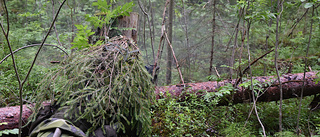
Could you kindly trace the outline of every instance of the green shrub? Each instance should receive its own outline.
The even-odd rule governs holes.
[[[225,95],[229,95],[232,93],[233,89],[232,85],[228,85],[221,87],[218,92],[214,92],[198,91],[198,93],[191,93],[186,90],[183,96],[177,97],[171,96],[171,93],[166,93],[166,97],[157,100],[153,107],[152,113],[153,115],[153,135],[158,136],[206,136],[217,135],[219,126],[217,123],[221,123],[228,124],[228,118],[227,116],[231,113],[226,114],[223,107],[218,107],[216,106],[221,99],[225,99]]]
[[[19,86],[14,69],[12,66],[12,62],[10,57],[7,60],[0,64],[0,106],[16,105],[20,102],[17,102],[17,101],[19,97]],[[23,99],[28,100],[33,93],[37,92],[38,84],[42,79],[44,75],[48,72],[48,69],[38,65],[35,65],[24,87],[23,92]],[[20,78],[24,78],[26,75],[29,69],[31,62],[31,60],[26,59],[20,56],[16,56],[16,58],[17,66]]]

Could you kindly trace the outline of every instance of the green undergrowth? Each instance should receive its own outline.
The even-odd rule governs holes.
[[[247,103],[225,106],[217,106],[214,98],[210,101],[205,99],[210,93],[203,92],[205,96],[199,96],[193,93],[188,93],[188,97],[184,99],[174,97],[169,94],[168,93],[166,98],[160,99],[154,104],[152,112],[153,117],[153,136],[233,136],[246,136],[250,137],[255,136],[263,136],[262,128],[257,119],[256,114],[252,112],[249,118],[248,117],[252,109],[252,103]],[[296,136],[296,129],[299,99],[293,98],[291,99],[287,99],[283,101],[283,132],[279,132],[279,102],[275,101],[271,102],[258,102],[257,105],[258,114],[265,128],[267,136]],[[305,136],[316,135],[320,133],[320,115],[317,111],[311,112],[308,107],[309,104],[314,97],[311,96],[303,98],[299,127],[300,136]],[[219,100],[219,96],[213,95],[215,97]]]
[[[3,61],[0,65],[0,107],[18,105],[19,95],[18,90],[19,92],[19,84],[14,70],[12,66],[12,62],[11,58],[6,59],[8,60]],[[39,65],[35,65],[32,71],[32,72],[26,82],[23,89],[23,97],[21,97],[25,100],[29,100],[30,99],[32,94],[37,92],[38,84],[43,78],[49,70],[45,67]],[[31,59],[27,59],[23,57],[19,56],[15,57],[17,64],[17,69],[19,73],[20,78],[25,78],[30,66]]]

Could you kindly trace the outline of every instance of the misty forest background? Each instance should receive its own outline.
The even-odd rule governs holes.
[[[138,35],[137,43],[146,65],[153,65],[158,57],[157,64],[160,68],[156,85],[161,86],[181,84],[182,80],[177,69],[177,62],[185,83],[192,83],[208,81],[219,81],[223,79],[235,79],[241,75],[248,78],[252,76],[274,76],[289,73],[300,73],[320,70],[320,16],[320,0],[184,0],[135,0],[131,11],[139,14],[137,31]],[[279,102],[260,102],[256,104],[248,103],[225,106],[210,105],[206,99],[198,99],[196,95],[191,94],[189,101],[166,98],[157,101],[156,109],[150,110],[152,115],[152,136],[282,136],[295,136],[299,135],[316,136],[320,133],[320,114],[316,111],[311,111],[308,106],[314,97],[295,98],[284,100],[282,105],[282,119],[279,123]],[[27,103],[33,93],[38,92],[39,84],[46,74],[55,69],[58,65],[49,62],[63,60],[68,57],[60,48],[69,54],[77,54],[77,50],[72,48],[79,29],[74,25],[84,25],[94,32],[98,29],[85,17],[97,14],[97,6],[91,4],[97,0],[68,0],[62,8],[54,26],[43,47],[29,76],[23,88],[22,97]],[[9,38],[13,51],[24,46],[41,44],[60,5],[62,0],[11,0],[6,2],[10,26]],[[4,59],[10,52],[5,36],[1,32],[0,37],[0,107],[18,105],[19,92],[19,83],[16,77],[11,58]],[[23,49],[14,54],[16,59],[17,69],[21,77],[25,77],[39,46],[34,46]],[[7,29],[7,17],[3,2],[1,2],[0,11],[0,23]],[[271,50],[273,51],[255,63],[247,73],[241,74],[242,70],[247,67],[249,63]],[[111,11],[118,6],[131,2],[127,0],[109,0]],[[175,54],[173,54],[166,38],[162,39],[163,31],[167,33]],[[258,112],[252,112],[252,105],[256,105]],[[176,62],[172,55],[176,55]]]

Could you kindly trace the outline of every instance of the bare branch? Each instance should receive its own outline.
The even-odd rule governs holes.
[[[312,15],[310,19],[311,20],[310,31],[308,44],[305,58],[304,69],[303,83],[302,86],[300,100],[298,113],[297,120],[297,124],[296,131],[299,136],[300,131],[299,133],[299,124],[301,109],[302,102],[302,98],[305,86],[306,72],[307,66],[307,62],[309,50],[310,45],[312,37],[312,33],[313,29],[312,30],[313,25],[313,21],[314,13],[315,6],[313,4],[312,11]]]
[[[58,42],[60,46],[65,48],[65,49],[67,48],[63,46],[60,41],[59,36],[59,35],[56,28],[56,24],[54,22],[54,29],[57,39]],[[52,12],[54,16],[54,11],[55,13],[54,8],[54,0],[52,0]],[[53,16],[53,18],[54,18],[54,17]]]
[[[176,57],[172,46],[169,39],[168,38],[166,31],[165,33],[166,39],[168,43],[168,44],[170,47],[172,51],[172,54],[175,60],[177,69],[179,73],[180,79],[183,85],[184,85],[184,81],[182,75],[182,74],[179,67],[180,67],[178,61]]]
[[[297,20],[291,27],[292,28],[291,31],[288,36],[289,37],[292,35],[294,30],[298,24],[302,19],[304,17],[306,17],[304,16],[308,13],[309,7],[302,16],[298,19]],[[316,7],[313,8],[316,9],[317,9],[320,5],[319,3]]]
[[[29,76],[32,69],[39,54],[44,44],[44,43],[49,35],[50,32],[53,27],[54,24],[56,19],[57,19],[57,18],[62,7],[66,1],[67,0],[64,0],[60,6],[55,16],[49,29],[39,48],[36,54],[29,70],[26,76],[26,77],[22,83],[23,84],[25,83],[28,77]]]
[[[23,49],[36,46],[40,46],[42,44],[33,44],[31,45],[24,46],[14,51],[13,50],[13,54]],[[56,45],[50,44],[43,44],[45,46],[51,46],[56,47],[62,51],[68,56],[69,56],[67,52],[63,49]],[[3,58],[0,62],[0,64],[4,61],[11,55],[13,55],[11,53],[9,54]]]
[[[167,0],[165,4],[165,5],[163,13],[162,25],[161,30],[161,35],[160,39],[159,46],[158,50],[157,55],[154,62],[154,67],[152,77],[156,76],[155,75],[156,68],[158,63],[158,59],[162,57],[160,57],[161,44],[164,37],[165,27],[165,16],[166,8],[168,4],[170,1],[171,0]]]
[[[20,105],[20,109],[19,126],[19,137],[21,137],[22,121],[23,104],[22,95],[22,89],[24,84],[27,80],[29,75],[30,75],[32,69],[39,54],[44,44],[44,43],[49,35],[50,32],[55,22],[55,21],[57,18],[62,7],[66,1],[67,0],[64,0],[60,6],[54,18],[48,31],[39,48],[29,69],[29,70],[25,78],[22,82],[19,87]],[[13,58],[13,54],[11,51],[12,56]],[[9,44],[9,41],[8,42]]]
[[[248,66],[248,67],[250,74],[250,78],[252,93],[251,92],[252,96],[253,104],[252,110],[254,109],[257,119],[262,129],[264,137],[266,137],[265,127],[264,126],[259,116],[256,104],[258,97],[258,95],[256,98],[256,96],[253,85],[253,76],[251,66],[252,65],[251,62]],[[248,57],[248,61],[249,63],[251,59],[250,50],[250,42],[249,44],[250,38],[250,26],[252,21],[251,20],[247,20],[247,32],[248,33],[242,34],[247,36],[247,45],[246,43],[247,47]],[[250,1],[247,1],[248,4],[245,12],[247,12],[248,9],[250,5]],[[243,38],[242,42],[244,43],[245,36],[243,36]],[[250,115],[252,111],[251,111],[248,117],[250,117]],[[257,60],[253,61],[253,63],[256,62],[256,61]],[[267,52],[269,53],[272,51]],[[264,56],[267,54],[262,55]],[[247,70],[247,69],[248,68],[244,69]],[[240,58],[241,60],[241,55]],[[245,23],[244,24],[245,26]]]
[[[3,26],[0,22],[0,25],[4,35],[5,35],[6,40],[11,54],[12,60],[13,65],[17,79],[17,80],[19,84],[19,88],[20,102],[20,109],[19,126],[19,137],[21,137],[22,125],[22,110],[23,112],[22,103],[22,91],[23,83],[21,83],[21,79],[20,79],[16,64],[12,49],[10,42],[8,36],[9,38],[9,28],[10,30],[9,23],[9,18],[6,5],[5,1],[3,0],[3,3],[5,8],[7,19],[7,31],[6,33]]]
[[[239,83],[242,78],[243,74],[244,74],[249,70],[252,65],[253,65],[259,60],[273,51],[275,50],[273,49],[269,51],[259,57],[253,61],[241,72],[240,71],[239,77],[236,83],[235,82],[235,87],[238,83],[239,85]]]
[[[147,14],[146,12],[142,6],[140,2],[140,0],[138,0],[138,4],[141,10],[145,15],[147,18],[149,26],[151,43],[153,54],[153,58],[155,59],[154,49],[154,45],[152,31],[150,20],[148,12]]]
[[[274,60],[277,76],[279,83],[280,92],[279,115],[279,132],[283,131],[282,130],[282,108],[283,92],[282,85],[279,73],[277,61],[278,57],[278,53],[279,39],[279,25],[280,19],[283,9],[283,2],[285,1],[278,0],[277,5],[277,11],[278,13],[276,23],[276,35],[275,52],[275,56]]]

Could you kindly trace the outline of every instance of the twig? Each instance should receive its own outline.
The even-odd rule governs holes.
[[[292,29],[288,36],[289,37],[292,35],[294,30],[303,17],[306,15],[309,9],[309,7],[302,16],[293,24],[291,28],[292,28]],[[319,4],[314,8],[317,9],[320,5],[320,4]]]
[[[13,50],[13,54],[23,49],[36,46],[40,46],[42,44],[33,44],[31,45],[24,46],[14,51]],[[50,44],[43,44],[45,46],[51,46],[56,47],[62,51],[68,56],[69,56],[67,52],[63,49],[56,45]],[[3,58],[0,62],[0,64],[8,58],[11,54],[12,53],[9,54]]]
[[[259,60],[265,56],[275,50],[273,49],[264,54],[259,57],[253,61],[241,72],[240,72],[239,76],[241,76],[237,79],[237,83],[236,81],[235,86],[239,84],[239,83],[242,78],[243,74],[247,73],[245,72],[249,70],[250,66],[251,66],[257,62]]]
[[[8,36],[9,36],[9,23],[10,25],[9,20],[6,4],[4,0],[3,2],[3,6],[4,4],[5,9],[7,16],[6,14],[7,20],[7,32],[5,32],[4,28],[1,22],[0,21],[0,26],[7,42],[8,44],[9,49],[11,54],[12,55],[13,51],[12,50],[11,44],[10,44]],[[13,66],[16,74],[17,79],[19,83],[19,87],[21,83],[21,82],[18,71],[17,70],[17,69],[14,56],[11,56],[12,57]]]
[[[234,44],[232,48],[232,54],[230,60],[230,66],[229,64],[230,68],[229,69],[230,79],[232,79],[233,69],[234,64],[235,52],[237,45],[238,34],[239,30],[239,26],[242,14],[244,17],[243,13],[244,15],[244,9],[246,8],[245,6],[242,8],[240,8],[239,17],[239,19],[237,23],[236,27],[234,31],[235,35]],[[227,49],[228,47],[231,42],[232,37],[231,37],[227,45]]]
[[[148,56],[148,52],[146,44],[146,16],[144,16],[143,19],[143,46],[146,53],[146,58],[147,56],[146,61],[149,65],[150,64],[149,61]]]
[[[277,5],[277,11],[279,14],[278,16],[277,14],[276,29],[276,35],[275,52],[275,56],[274,61],[276,69],[277,77],[280,84],[279,83],[280,93],[279,114],[279,132],[282,132],[282,105],[283,93],[281,81],[278,69],[277,70],[278,66],[277,62],[278,54],[279,37],[279,23],[281,15],[283,11],[283,2],[284,1],[278,0]]]
[[[257,119],[262,129],[264,137],[266,137],[265,127],[264,126],[259,116],[258,111],[256,106],[256,102],[254,90],[253,85],[253,81],[251,65],[249,64],[248,68],[250,72],[250,76],[251,86],[252,92],[253,102],[254,100],[253,105],[256,115]],[[249,40],[251,39],[249,39],[250,26],[251,22],[249,19],[247,22],[247,42],[248,58],[249,63],[250,61],[250,51]],[[250,2],[251,1],[248,1],[248,8],[250,5],[249,6]]]
[[[238,30],[240,21],[240,17],[237,23],[236,27],[231,36],[226,46],[227,48],[226,47],[225,52],[229,49],[229,45],[231,44],[232,39],[234,35]],[[242,8],[241,7],[239,15],[240,14],[242,13]],[[236,37],[237,39],[237,36]],[[235,46],[235,45],[234,44],[234,46]]]
[[[155,58],[154,49],[154,45],[152,32],[150,20],[148,12],[147,14],[146,12],[143,8],[140,2],[140,0],[138,0],[138,4],[140,8],[144,14],[147,18],[149,26],[150,32],[149,30],[150,34],[151,43],[153,54],[153,58]]]
[[[8,36],[9,38],[9,32],[10,28],[9,25],[10,23],[6,4],[4,0],[3,0],[3,4],[5,8],[7,20],[7,32],[5,32],[4,28],[1,22],[0,25],[0,26],[2,30],[6,40],[11,54],[12,60],[13,65],[19,86],[20,104],[20,109],[19,126],[19,135],[17,136],[21,137],[22,125],[22,112],[23,108],[22,103],[22,89],[23,83],[22,85],[21,80],[19,76],[19,72],[18,72],[14,56],[13,57],[13,53],[11,45]]]
[[[53,26],[55,21],[57,18],[62,7],[66,1],[67,0],[64,0],[60,6],[55,16],[49,29],[39,48],[36,54],[29,70],[26,76],[26,79],[22,82],[25,83],[28,77],[29,76],[32,69],[39,54],[44,44],[44,43],[49,35],[51,30]]]
[[[60,6],[54,18],[48,31],[39,48],[29,69],[29,70],[24,80],[22,81],[21,86],[19,89],[20,89],[20,110],[19,127],[19,137],[21,137],[21,133],[22,121],[22,88],[24,84],[27,80],[29,75],[30,75],[32,69],[41,50],[44,44],[44,43],[49,35],[52,28],[55,22],[55,21],[57,18],[62,7],[66,1],[67,0],[64,0]],[[11,52],[12,56],[14,55]]]
[[[74,25],[73,14],[74,12],[72,10],[74,10],[75,11],[75,8],[72,8],[68,3],[67,1],[67,6],[71,9],[70,12],[71,10],[71,24],[72,22],[71,27],[72,36],[71,39],[71,43],[74,39]],[[75,5],[75,0],[74,3]],[[60,3],[60,2],[59,1],[59,3]]]
[[[293,24],[291,28],[292,28],[291,31],[288,36],[289,37],[292,35],[294,30],[298,24],[302,19],[308,12],[309,9],[307,9],[303,15]]]
[[[63,46],[60,41],[58,33],[56,28],[56,24],[54,22],[54,29],[57,39],[58,42],[60,46],[65,48],[65,49],[67,48]],[[52,0],[52,12],[54,16],[54,0]]]
[[[180,70],[177,58],[176,57],[172,46],[169,39],[168,38],[166,31],[165,33],[166,39],[168,43],[168,44],[170,47],[172,51],[173,56],[176,62],[176,66],[179,73],[180,79],[183,85],[184,85],[184,82],[181,71]]]
[[[155,73],[158,61],[158,58],[160,58],[159,55],[160,57],[161,44],[164,37],[165,27],[165,18],[166,8],[168,4],[170,1],[171,0],[167,0],[165,4],[164,10],[163,13],[163,17],[161,31],[161,35],[160,39],[159,46],[156,58],[155,58],[153,71],[152,76],[153,78],[155,75]]]
[[[315,6],[313,5],[311,20],[310,31],[308,44],[306,54],[304,66],[304,73],[302,86],[300,98],[299,108],[298,113],[297,120],[297,124],[296,131],[299,136],[300,131],[299,133],[298,130],[299,132],[299,123],[301,110],[302,100],[305,84],[305,80],[307,65],[308,54],[311,41],[312,37],[312,32],[313,22],[314,12]]]
[[[152,33],[152,38],[156,37],[155,36],[155,29],[154,20],[154,16],[153,11],[152,4],[151,0],[149,0],[149,5],[150,9],[149,7],[150,11],[151,17]],[[152,49],[153,55],[154,53],[154,49]],[[155,60],[155,57],[152,59]],[[153,46],[152,48],[154,48]],[[153,43],[154,45],[154,42]]]
[[[5,1],[3,0],[4,5],[3,3],[4,7],[5,5],[5,10],[7,21],[7,35],[9,35],[10,27],[9,19],[9,15],[6,5]]]
[[[215,66],[214,68],[216,73],[219,78],[220,78],[220,76]]]

